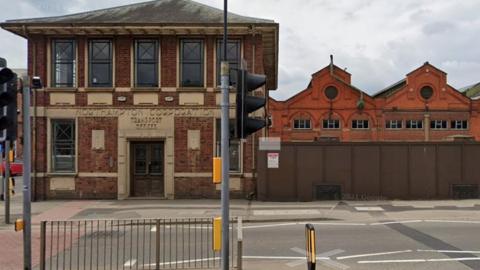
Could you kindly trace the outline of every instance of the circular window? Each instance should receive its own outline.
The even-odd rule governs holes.
[[[420,93],[423,99],[424,98],[426,100],[430,99],[433,95],[433,91],[432,87],[428,86],[425,86],[421,88]]]
[[[338,94],[338,91],[336,87],[332,86],[328,86],[325,90],[325,95],[328,99],[332,100],[336,98]]]

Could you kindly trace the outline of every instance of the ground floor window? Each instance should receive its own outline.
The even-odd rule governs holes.
[[[52,120],[52,172],[75,172],[75,120],[71,119],[59,119],[57,120]]]
[[[241,149],[241,145],[239,140],[235,138],[235,121],[231,119],[229,124],[230,130],[230,171],[233,172],[240,172],[241,168],[240,166],[241,162],[241,158],[240,153]],[[216,156],[221,156],[221,120],[217,118],[216,123],[216,152]]]

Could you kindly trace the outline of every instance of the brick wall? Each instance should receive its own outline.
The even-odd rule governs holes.
[[[311,141],[321,137],[336,137],[342,141],[425,141],[425,129],[429,129],[429,141],[435,141],[450,140],[453,135],[473,136],[476,141],[480,140],[480,122],[477,116],[479,101],[469,99],[447,84],[446,74],[427,63],[407,75],[406,84],[401,88],[385,96],[372,97],[365,93],[361,94],[359,90],[350,85],[350,74],[335,66],[333,70],[334,76],[330,75],[330,68],[326,67],[312,75],[312,80],[307,88],[285,101],[269,100],[269,113],[273,119],[273,125],[269,129],[269,136],[281,137],[283,141],[294,141],[298,140]],[[425,115],[429,115],[431,120],[466,120],[470,123],[468,130],[433,130],[424,122],[423,129],[418,130],[406,128],[406,120],[424,120]],[[293,121],[298,118],[310,118],[312,128],[307,130],[293,130]],[[330,118],[340,120],[340,128],[335,130],[323,129],[322,120]],[[385,129],[385,121],[394,119],[403,120],[403,127],[398,130]],[[361,130],[352,128],[353,119],[369,119],[369,129]],[[426,85],[433,87],[434,95],[427,101],[420,96],[420,89]],[[331,101],[325,96],[324,91],[327,86],[335,86],[338,90],[338,96]],[[357,108],[357,103],[363,95],[364,109]]]
[[[111,117],[78,117],[78,124],[78,168],[78,172],[117,172],[117,140],[118,122],[117,118]],[[92,150],[92,130],[104,130],[105,138],[105,150]]]
[[[177,117],[175,120],[175,172],[212,172],[212,163],[214,144],[213,146],[214,134],[214,119],[207,117],[189,117],[191,118],[183,117]],[[194,150],[188,149],[188,130],[200,130],[200,134],[201,138],[200,143],[200,150]]]

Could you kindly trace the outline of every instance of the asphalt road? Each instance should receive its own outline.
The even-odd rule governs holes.
[[[327,222],[315,224],[317,239],[317,253],[319,269],[480,269],[480,248],[478,244],[480,240],[480,223],[433,222],[417,221],[419,222],[378,224],[345,223],[336,225],[328,225]],[[245,231],[245,257],[247,264],[254,261],[275,263],[279,269],[305,269],[305,261],[300,260],[305,251],[304,228],[303,224],[294,225],[284,224],[266,224],[246,226]],[[252,263],[253,269],[259,269]]]
[[[391,221],[371,223],[323,222],[312,222],[316,229],[317,237],[317,269],[480,269],[480,237],[479,233],[480,223],[424,221],[419,221],[399,222]],[[52,260],[47,260],[47,270],[51,264],[54,269],[155,269],[155,248],[156,230],[154,225],[149,224],[137,226],[129,224],[92,223],[80,230],[80,237],[76,238],[77,232],[73,222],[72,239],[70,233],[70,225],[57,227],[52,230],[53,235],[62,235],[51,242],[47,243],[47,255],[53,250]],[[243,233],[244,253],[244,269],[306,269],[304,223],[252,223],[244,225]],[[177,225],[162,225],[159,232],[160,248],[160,265],[167,269],[203,267],[212,268],[219,265],[218,254],[211,251],[211,228],[204,224],[202,228]],[[58,245],[60,252],[55,256]],[[67,238],[63,237],[65,231]]]

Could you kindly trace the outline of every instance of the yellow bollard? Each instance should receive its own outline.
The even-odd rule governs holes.
[[[15,222],[14,227],[15,231],[20,231],[24,229],[24,223],[23,219],[19,219],[15,220]]]
[[[306,240],[306,249],[307,265],[307,269],[310,270],[315,270],[316,264],[316,247],[315,245],[316,239],[314,226],[311,224],[306,224],[305,232]]]
[[[216,184],[220,184],[221,182],[221,166],[222,168],[221,158],[219,157],[214,157],[213,160],[213,183]]]
[[[9,179],[9,190],[11,195],[13,196],[15,194],[15,190],[14,187],[15,189],[14,179],[15,178],[11,177]]]
[[[222,221],[221,217],[215,217],[213,221],[213,250],[219,252],[221,249],[221,231]]]

